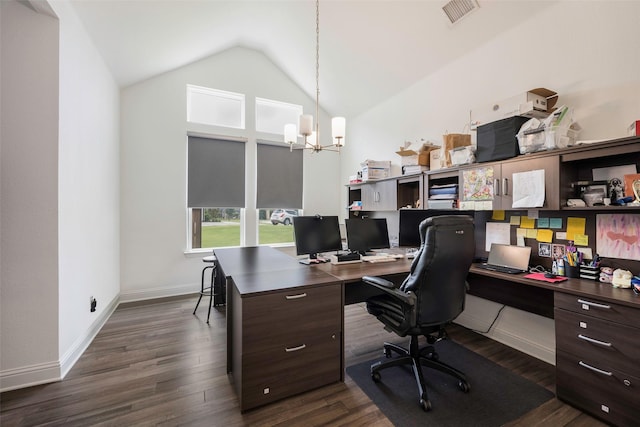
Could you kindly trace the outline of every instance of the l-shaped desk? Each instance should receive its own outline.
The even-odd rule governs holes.
[[[226,281],[227,305],[227,371],[231,374],[243,411],[331,383],[344,380],[344,305],[363,301],[376,292],[360,282],[363,275],[382,276],[399,284],[407,276],[412,260],[406,259],[382,263],[325,264],[301,265],[290,250],[265,247],[215,249],[220,276]],[[472,294],[556,319],[556,392],[558,397],[613,424],[631,424],[635,419],[635,404],[640,386],[640,298],[628,289],[620,289],[591,280],[573,279],[557,283],[549,283],[482,269],[472,265],[468,278]]]

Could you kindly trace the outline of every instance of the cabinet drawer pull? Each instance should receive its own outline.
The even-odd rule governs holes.
[[[500,184],[498,179],[494,179],[494,195],[496,196],[500,196]]]
[[[508,184],[508,180],[507,178],[503,178],[502,192],[504,196],[508,196],[509,194]]]
[[[287,295],[284,297],[288,300],[290,300],[302,298],[306,297],[308,295],[305,293],[300,293],[302,294],[291,295]]]
[[[303,344],[302,345],[295,347],[289,348],[285,348],[285,351],[288,352],[293,352],[301,350],[307,347],[305,346],[307,345]]]
[[[598,307],[596,308],[610,309],[611,307],[610,305],[597,303],[588,301],[582,299],[578,299],[578,302],[582,304],[585,304],[589,306]]]
[[[596,344],[607,347],[611,347],[613,343],[597,340],[581,334],[578,334],[578,338],[587,341],[591,343]]]
[[[589,365],[581,361],[579,361],[579,365],[590,370],[594,371],[594,372],[608,376],[612,376],[612,372],[602,370]]]

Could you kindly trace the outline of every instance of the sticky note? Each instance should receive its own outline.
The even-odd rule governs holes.
[[[526,217],[521,217],[521,226],[522,228],[533,229],[535,226],[535,220],[534,218]]]
[[[581,235],[585,235],[585,230],[586,218],[571,217],[567,217],[567,229],[566,231],[568,240],[575,240],[575,234]]]
[[[537,239],[538,230],[536,229],[526,229],[526,237],[529,238],[533,239]]]
[[[527,215],[529,218],[536,219],[539,217],[539,211],[534,209],[531,209],[527,210]]]
[[[512,225],[519,226],[521,221],[520,220],[520,216],[514,215],[510,217],[510,224]]]
[[[556,232],[556,239],[561,240],[567,240],[567,233],[565,232]]]
[[[540,242],[551,243],[553,239],[553,231],[549,229],[538,229],[537,236],[537,240]]]
[[[549,228],[549,218],[538,218],[537,223],[537,228],[541,229],[542,228]]]
[[[516,232],[516,236],[519,237],[525,237],[526,235],[526,229],[521,228],[517,228]]]
[[[575,245],[586,246],[588,245],[588,235],[584,234],[574,234],[574,243]]]
[[[505,218],[505,211],[503,210],[494,210],[492,214],[492,220],[504,220]]]
[[[562,218],[550,218],[549,221],[549,228],[556,229],[561,229],[562,227]]]

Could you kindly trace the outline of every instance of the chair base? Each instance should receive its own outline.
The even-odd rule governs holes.
[[[429,345],[420,349],[418,343],[418,336],[411,336],[409,350],[395,344],[389,343],[384,343],[384,352],[386,357],[390,358],[393,351],[401,356],[385,361],[377,362],[371,365],[371,373],[372,379],[376,382],[381,382],[380,370],[396,366],[411,365],[417,383],[419,395],[419,403],[423,410],[428,411],[431,409],[431,403],[428,397],[424,376],[421,367],[432,368],[458,379],[458,387],[464,392],[470,391],[470,386],[466,378],[465,374],[449,365],[438,360],[438,355],[433,345]]]

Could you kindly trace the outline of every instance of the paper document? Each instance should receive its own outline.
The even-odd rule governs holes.
[[[544,205],[545,197],[545,170],[533,170],[535,171],[530,171],[513,174],[513,199],[512,208],[524,208],[541,207]]]

